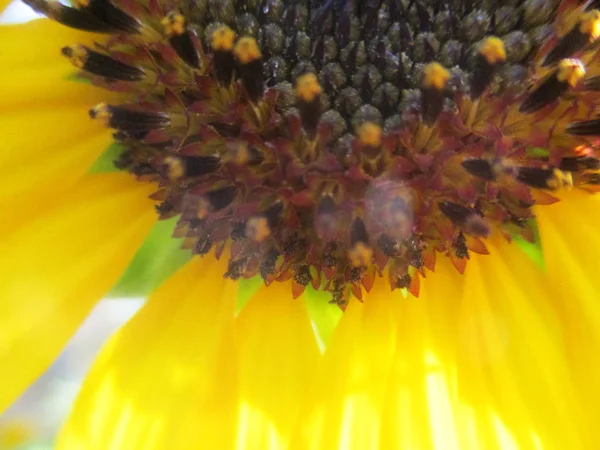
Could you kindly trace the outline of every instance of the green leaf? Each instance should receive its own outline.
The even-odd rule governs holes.
[[[535,221],[531,221],[531,225],[534,232],[534,243],[528,242],[518,236],[515,236],[514,239],[517,245],[526,253],[529,258],[533,260],[535,264],[543,270],[545,270],[545,265],[543,253],[541,245],[541,241],[537,224]]]
[[[182,240],[171,237],[178,218],[174,218],[164,221],[160,221],[155,225],[123,275],[109,295],[117,297],[132,297],[147,296],[178,269],[191,259],[191,251],[180,249]]]
[[[338,324],[343,314],[342,310],[336,305],[330,303],[331,294],[323,291],[315,291],[312,287],[308,286],[304,293],[303,297],[306,303],[309,316],[314,326],[321,349],[324,349],[328,344],[334,331]]]
[[[249,279],[242,279],[238,281],[239,285],[238,295],[236,305],[236,314],[240,312],[263,282],[262,278],[260,276],[256,276]]]
[[[539,147],[527,147],[526,152],[527,156],[533,158],[545,158],[549,156],[549,150],[545,148]]]
[[[526,253],[529,258],[533,260],[535,264],[543,270],[545,270],[545,266],[544,259],[541,248],[538,244],[533,244],[526,241],[522,239],[517,237],[515,241],[522,249]]]
[[[64,79],[67,81],[89,84],[91,86],[93,86],[91,79],[85,77],[76,72],[74,72],[67,75]]]
[[[308,313],[315,330],[319,344],[322,350],[326,347],[343,314],[339,307],[329,303],[331,294],[323,291],[316,291],[310,286],[308,286],[299,301],[303,299],[306,303]],[[263,282],[261,277],[257,276],[249,279],[243,279],[239,281],[239,288],[236,309],[236,314],[240,312]]]
[[[116,143],[112,143],[107,147],[103,153],[92,165],[90,169],[90,173],[103,173],[116,172],[120,171],[114,166],[114,160],[118,158],[124,150],[122,146]]]

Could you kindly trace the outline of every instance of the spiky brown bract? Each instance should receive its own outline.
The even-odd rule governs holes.
[[[161,218],[181,217],[174,236],[184,238],[184,247],[204,255],[214,246],[219,256],[230,242],[228,278],[250,277],[259,273],[267,283],[293,278],[293,293],[298,296],[308,284],[332,292],[334,301],[344,306],[351,292],[360,299],[363,287],[369,290],[377,276],[385,276],[392,288],[407,287],[416,294],[423,265],[433,270],[437,252],[448,256],[459,271],[463,271],[470,252],[487,253],[483,239],[493,232],[533,239],[531,206],[557,201],[549,192],[566,184],[591,189],[598,183],[597,164],[577,164],[581,157],[596,161],[596,151],[577,135],[600,134],[591,116],[599,100],[593,81],[598,74],[596,48],[598,11],[576,1],[504,1],[309,0],[135,1],[90,0],[72,8],[53,2],[29,0],[30,5],[65,25],[108,34],[95,50],[73,45],[62,52],[96,84],[126,95],[122,105],[99,105],[90,111],[91,117],[104,120],[126,149],[115,165],[145,180],[157,180],[161,188],[153,195]],[[534,147],[545,147],[548,152],[533,152]]]

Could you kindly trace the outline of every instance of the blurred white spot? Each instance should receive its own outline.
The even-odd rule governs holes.
[[[108,337],[136,313],[144,302],[144,298],[111,298],[98,303],[73,337],[55,364],[61,372],[68,373],[71,378],[80,378],[84,376],[96,355]]]
[[[110,335],[131,318],[145,302],[143,298],[112,298],[101,301],[93,310],[52,366],[0,417],[0,425],[15,420],[26,420],[35,428],[35,439],[37,443],[51,441],[68,412],[81,384],[82,380],[99,351]]]
[[[534,448],[536,450],[543,450],[544,448],[544,446],[538,434],[532,432],[532,437]]]
[[[17,0],[8,5],[8,6],[0,15],[0,24],[13,24],[24,23],[33,20],[38,19],[44,16],[34,11],[28,6],[23,3],[19,0]]]
[[[283,438],[278,432],[272,420],[268,418],[260,411],[253,407],[245,401],[242,401],[239,412],[239,425],[236,442],[236,450],[254,449],[269,450],[275,450],[287,447]]]
[[[325,344],[322,339],[320,335],[319,330],[315,322],[311,320],[311,324],[313,332],[316,338],[320,353],[323,354],[325,350]]]
[[[497,415],[494,415],[493,420],[497,435],[499,445],[502,450],[518,450],[519,448],[512,435],[510,431],[506,427]]]
[[[460,447],[458,441],[456,425],[451,403],[452,402],[451,393],[446,383],[446,379],[440,363],[434,353],[430,351],[426,351],[425,356],[425,362],[429,369],[428,375],[426,377],[426,382],[428,402],[434,448],[448,450],[458,450]]]

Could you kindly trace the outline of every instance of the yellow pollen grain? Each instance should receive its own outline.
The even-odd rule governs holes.
[[[79,44],[75,44],[65,48],[69,50],[68,51],[67,56],[73,65],[78,68],[83,68],[87,62],[88,53],[85,47]],[[65,53],[64,49],[62,53]]]
[[[588,156],[594,152],[592,150],[588,145],[582,144],[574,148],[574,153],[578,156]]]
[[[252,239],[257,242],[261,242],[271,235],[271,231],[266,218],[261,216],[257,217],[254,217],[249,220],[247,224],[246,231],[247,235]]]
[[[590,43],[593,42],[600,37],[600,10],[593,10],[583,14],[582,15],[579,20],[579,31],[584,34],[588,35]]]
[[[73,0],[73,4],[77,9],[88,7],[90,4],[90,0]]]
[[[185,170],[184,163],[179,157],[169,156],[164,159],[164,163],[167,168],[167,175],[170,180],[176,180],[184,176]]]
[[[450,73],[447,69],[437,62],[431,62],[425,66],[423,74],[422,85],[425,88],[434,88],[438,90],[443,90],[450,77]]]
[[[321,93],[322,89],[314,73],[306,73],[297,78],[295,91],[298,98],[307,103],[313,102]]]
[[[491,164],[492,173],[493,173],[495,177],[499,177],[505,174],[515,177],[516,176],[517,166],[509,159],[501,159],[503,160],[492,161]]]
[[[229,149],[227,156],[229,161],[237,165],[243,165],[247,164],[250,158],[250,152],[246,143],[239,141],[241,142],[235,142],[228,145]]]
[[[102,120],[108,122],[112,116],[111,112],[106,103],[100,103],[93,108],[91,109],[90,114],[93,119],[97,119]]]
[[[570,86],[574,86],[585,76],[586,70],[582,62],[577,59],[568,58],[560,61],[558,65],[557,74],[557,78],[559,81],[568,83]]]
[[[364,267],[370,264],[373,256],[373,250],[366,244],[362,242],[357,242],[348,252],[348,256],[353,267]]]
[[[211,47],[213,51],[231,51],[234,46],[236,35],[234,31],[230,28],[224,25],[219,27],[212,33],[211,38]]]
[[[554,169],[552,179],[548,182],[548,186],[553,189],[557,189],[561,187],[569,188],[573,187],[573,178],[572,173],[562,171],[558,169]]]
[[[374,147],[379,147],[381,144],[382,132],[382,128],[378,125],[372,122],[365,122],[358,127],[357,134],[360,141],[363,146]]]
[[[185,31],[185,19],[183,15],[179,13],[171,13],[162,19],[161,24],[163,25],[164,31],[167,36],[182,35]]]
[[[257,41],[252,37],[241,37],[235,45],[234,53],[238,60],[243,64],[247,64],[262,59],[262,54],[258,45]]]
[[[196,213],[197,218],[201,220],[205,220],[208,215],[210,211],[210,205],[208,201],[204,198],[203,198],[199,200],[199,201]]]
[[[502,40],[497,37],[493,36],[489,36],[483,40],[479,48],[479,52],[486,60],[490,65],[494,65],[498,63],[504,62],[506,59],[506,52],[504,44]]]

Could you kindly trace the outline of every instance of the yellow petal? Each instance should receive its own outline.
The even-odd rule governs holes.
[[[21,109],[33,113],[40,108],[73,106],[84,107],[83,111],[101,101],[110,94],[87,83],[70,81],[76,71],[68,60],[62,56],[60,51],[63,46],[77,43],[90,44],[107,39],[101,36],[74,30],[46,19],[39,19],[22,24],[0,26],[0,56],[4,70],[0,74],[0,84],[2,91],[0,98],[0,111],[4,114]],[[33,121],[31,130],[38,124]]]
[[[78,151],[81,158],[95,159],[102,153],[109,142],[110,133],[88,117],[85,108],[72,106],[56,107],[40,106],[33,111],[17,110],[5,115],[0,128],[5,146],[0,157],[0,167],[9,172],[18,172],[22,168],[18,165],[35,168],[51,162],[53,158],[59,160],[64,157],[60,153],[79,146]],[[104,137],[104,142],[97,142],[99,137]],[[87,161],[86,170],[91,165]],[[86,148],[86,144],[93,144]]]
[[[564,349],[561,325],[553,305],[552,293],[547,288],[547,280],[538,268],[517,246],[504,244],[495,247],[490,243],[491,256],[473,255],[467,270],[464,298],[457,310],[457,319],[460,325],[460,346],[457,362],[457,377],[460,395],[478,410],[488,406],[520,448],[531,448],[534,437],[555,448],[583,448],[579,424],[574,418],[579,412],[579,407],[567,369],[568,361]]]
[[[236,319],[236,338],[239,354],[240,418],[236,450],[273,449],[286,448],[320,355],[304,302],[301,298],[294,300],[290,294],[290,286],[286,283],[275,283],[268,287],[262,286],[253,296]]]
[[[456,318],[456,312],[464,295],[465,283],[465,277],[459,274],[451,263],[445,258],[438,258],[435,273],[428,274],[426,279],[422,280],[419,301],[411,301],[410,298],[405,301],[406,305],[399,320],[404,321],[413,321],[417,320],[424,325],[416,330],[417,334],[426,343],[420,344],[428,354],[425,359],[433,357],[444,367],[453,367],[456,361],[460,343],[460,331]],[[405,344],[410,344],[410,337],[403,337]],[[408,331],[403,330],[401,336],[407,335]],[[427,329],[427,333],[423,334],[423,329]]]
[[[52,150],[40,149],[39,155],[35,155],[31,162],[11,162],[3,172],[3,176],[0,180],[0,206],[5,216],[12,217],[12,221],[3,221],[0,225],[0,233],[15,227],[40,213],[52,205],[53,201],[78,182],[88,171],[90,166],[99,157],[110,138],[105,134],[92,133],[69,139],[60,134],[40,132],[48,137],[48,141],[57,141],[56,145],[50,144]],[[60,119],[71,114],[61,114],[58,110],[51,120],[43,121],[44,125],[55,125],[59,129],[65,124]],[[17,154],[22,158],[27,152],[18,153],[18,149],[23,148],[34,149],[36,144],[23,144],[9,149],[0,159],[7,154]],[[24,124],[22,119],[13,121],[9,118],[4,123],[17,123],[15,129]]]
[[[45,19],[20,25],[0,26],[0,56],[6,69],[0,75],[0,84],[4,88],[0,97],[0,110],[2,117],[0,128],[3,138],[3,150],[0,154],[0,168],[4,175],[0,184],[0,206],[5,214],[23,220],[45,207],[49,200],[67,190],[85,174],[111,141],[111,132],[88,117],[87,110],[100,101],[111,98],[111,94],[85,83],[66,80],[74,71],[69,62],[59,54],[61,46],[78,40],[91,41],[95,36],[72,30]],[[0,231],[6,227],[0,226]]]
[[[394,309],[402,298],[398,292],[392,294],[378,282],[364,304],[354,298],[349,304],[328,346],[309,399],[307,410],[299,416],[299,432],[294,443],[293,449],[365,449],[378,448],[378,430],[381,424],[381,409],[385,401],[386,387],[393,356],[395,324]]]
[[[425,449],[439,443],[438,448],[453,448],[450,443],[457,443],[452,407],[456,405],[456,394],[448,388],[443,368],[435,358],[435,352],[439,352],[445,361],[455,363],[457,327],[452,313],[462,294],[462,279],[448,262],[438,262],[438,271],[424,282],[420,298],[402,296],[398,291],[392,293],[383,282],[378,282],[363,303],[352,299],[327,349],[304,412],[300,416],[298,429],[292,448],[297,449]]]
[[[484,401],[472,402],[462,395],[461,385],[478,382],[478,378],[472,378],[459,368],[465,332],[457,316],[468,285],[464,276],[460,276],[447,259],[437,261],[435,274],[430,274],[422,283],[422,290],[418,299],[410,297],[402,300],[397,315],[397,339],[393,358],[394,363],[390,372],[382,423],[380,448],[466,450],[510,448],[501,444],[508,435],[498,430],[496,417],[492,413],[490,404]]]
[[[567,368],[569,361],[563,344],[561,323],[555,307],[555,300],[546,288],[547,280],[535,265],[515,246],[489,244],[492,256],[473,255],[464,277],[459,276],[446,260],[438,262],[436,273],[424,280],[421,296],[417,299],[387,292],[376,286],[363,303],[354,300],[349,306],[327,349],[306,408],[301,414],[292,449],[455,449],[534,448],[540,442],[548,448],[587,448],[581,421],[569,419],[581,415],[580,403]]]
[[[110,449],[233,449],[237,414],[236,362],[233,335],[234,310],[237,287],[234,282],[224,279],[222,275],[226,270],[225,264],[208,257],[195,259],[182,268],[158,289],[135,317],[113,336],[101,353],[86,381],[58,441],[58,449]]]
[[[459,423],[452,408],[456,408],[457,398],[454,382],[448,386],[452,368],[456,361],[458,328],[455,321],[454,312],[463,292],[464,280],[446,259],[437,262],[435,273],[422,280],[422,291],[418,299],[410,296],[398,300],[396,337],[393,364],[389,374],[385,405],[382,411],[382,448],[410,449],[415,448],[456,448]]]
[[[0,270],[3,275],[0,285],[0,380],[0,411],[4,410],[55,358],[100,297],[112,287],[128,264],[155,220],[152,204],[146,197],[154,190],[152,186],[135,182],[129,175],[121,174],[87,176],[68,196],[60,200],[54,208],[39,216],[33,221],[4,237],[0,243]]]
[[[12,2],[12,0],[0,0],[0,13],[4,12],[4,11]]]
[[[600,286],[597,280],[600,272],[600,236],[598,232],[598,223],[600,223],[600,196],[578,191],[562,195],[562,201],[550,206],[537,208],[535,212],[537,217],[549,284],[554,294],[556,308],[560,317],[564,333],[565,346],[569,357],[568,368],[582,404],[580,413],[576,419],[584,429],[588,448],[597,448],[600,444],[595,416],[600,399],[600,361],[598,357],[600,350]]]
[[[224,266],[213,262],[196,260],[182,269],[161,287],[133,320],[114,336],[99,357],[85,383],[71,415],[59,438],[58,448],[115,449],[145,448],[149,450],[171,448],[202,449],[278,449],[286,446],[319,355],[317,345],[303,300],[292,300],[287,285],[279,284],[258,291],[235,320],[235,283],[223,279]]]

